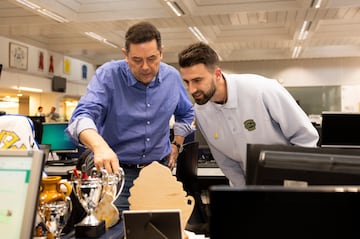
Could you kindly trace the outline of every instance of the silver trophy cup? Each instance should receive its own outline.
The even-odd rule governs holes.
[[[105,232],[105,220],[100,220],[94,215],[94,211],[98,205],[104,194],[106,188],[111,187],[111,191],[113,192],[116,198],[121,192],[124,184],[123,178],[124,174],[122,168],[120,168],[120,174],[108,174],[105,169],[101,170],[100,172],[93,168],[89,176],[83,177],[83,176],[74,180],[74,189],[75,193],[81,204],[87,213],[86,217],[82,221],[75,225],[75,235],[78,237],[97,237],[101,235]]]
[[[72,203],[70,197],[66,196],[64,201],[55,201],[44,203],[40,203],[38,210],[38,213],[42,221],[46,227],[47,231],[52,233],[53,234],[55,239],[60,239],[62,229],[64,228],[71,214],[72,210]]]

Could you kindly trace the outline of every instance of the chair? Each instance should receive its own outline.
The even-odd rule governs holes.
[[[195,232],[195,233],[208,234],[209,229],[208,226],[208,216],[205,209],[205,206],[202,201],[201,197],[201,193],[199,189],[197,173],[198,155],[199,142],[193,141],[188,143],[184,144],[184,148],[182,153],[178,156],[176,168],[176,176],[178,181],[182,182],[185,191],[190,195],[194,197],[195,203],[193,211],[188,221],[186,228],[187,230]]]
[[[27,117],[23,115],[15,114],[6,114],[0,116],[0,131],[1,135],[0,146],[1,149],[22,149],[20,150],[31,149],[38,150],[39,147],[35,139],[35,134],[33,122]]]

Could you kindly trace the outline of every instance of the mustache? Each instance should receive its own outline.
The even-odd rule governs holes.
[[[203,92],[201,91],[197,91],[193,93],[192,94],[193,97],[201,95],[203,95]]]

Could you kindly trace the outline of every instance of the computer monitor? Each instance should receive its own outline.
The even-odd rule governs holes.
[[[322,112],[321,135],[321,147],[349,148],[360,148],[360,113],[331,112]]]
[[[313,147],[315,148],[286,145],[275,145],[253,144],[247,144],[247,151],[246,180],[246,185],[276,185],[289,186],[328,185],[360,185],[360,150],[354,149],[342,149]]]
[[[68,123],[66,122],[55,122],[51,123],[43,123],[43,133],[42,135],[41,144],[46,144],[50,145],[50,149],[51,153],[56,153],[60,158],[61,159],[67,159],[69,155],[73,154],[78,152],[78,148],[76,144],[69,138],[65,132],[66,127],[67,129]]]
[[[217,185],[209,188],[210,239],[235,239],[239,238],[243,239],[264,238],[294,239],[317,238],[335,239],[342,238],[360,238],[360,231],[358,226],[360,211],[360,190],[359,186],[320,186],[298,187],[268,186],[262,186],[254,185],[239,187],[221,186]]]
[[[46,122],[45,116],[28,116],[26,117],[30,118],[33,123],[34,127],[35,135],[35,139],[38,144],[42,143],[41,142],[42,134],[42,124]]]
[[[2,238],[33,238],[33,232],[36,212],[37,212],[38,201],[40,185],[43,172],[44,160],[44,155],[42,151],[36,150],[0,150],[0,233]]]
[[[181,223],[181,209],[158,209],[156,210],[124,210],[122,215],[123,219],[123,223],[124,233],[126,239],[150,239],[148,238],[157,239],[167,238],[172,239],[181,239],[185,238],[183,234]]]

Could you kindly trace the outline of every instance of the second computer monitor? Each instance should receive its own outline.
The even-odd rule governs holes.
[[[55,123],[43,123],[43,130],[42,135],[41,144],[46,144],[50,145],[50,151],[59,155],[65,156],[68,154],[74,153],[78,152],[78,148],[76,144],[69,138],[65,132],[66,127],[67,129],[68,123],[64,122],[57,122]]]
[[[360,185],[360,151],[355,149],[334,149],[336,148],[305,147],[285,145],[274,145],[248,144],[247,149],[246,184],[251,185],[272,185],[295,186],[322,185]]]

